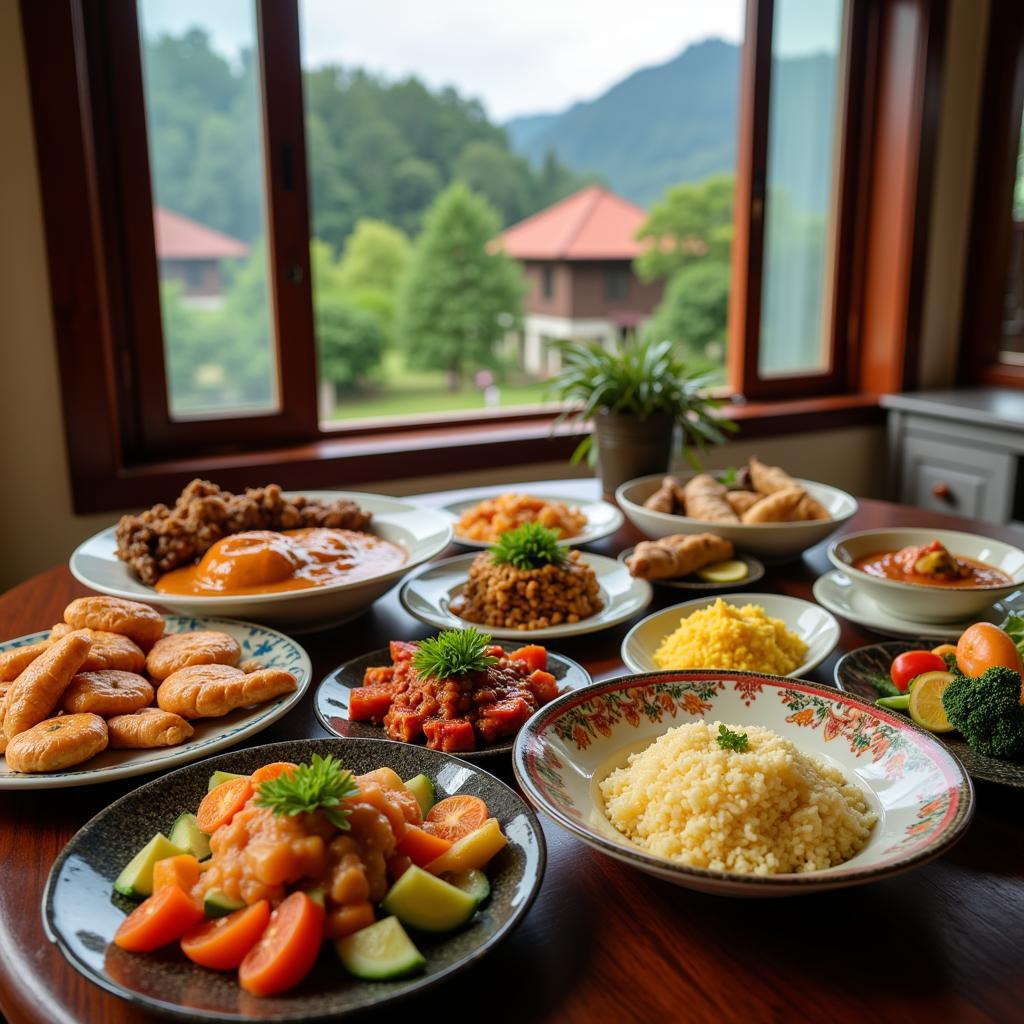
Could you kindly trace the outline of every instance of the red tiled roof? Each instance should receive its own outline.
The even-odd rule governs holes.
[[[510,227],[499,236],[502,246],[514,258],[525,260],[631,260],[645,248],[634,236],[648,215],[644,209],[600,186],[594,185],[586,188]]]
[[[248,253],[248,246],[239,240],[165,208],[154,207],[154,225],[157,255],[159,259],[191,260],[243,259]]]

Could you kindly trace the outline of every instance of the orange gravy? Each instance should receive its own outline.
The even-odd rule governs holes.
[[[1012,582],[1008,575],[988,564],[963,556],[954,556],[959,566],[969,571],[960,579],[938,579],[933,575],[908,572],[898,563],[897,556],[901,552],[881,552],[857,558],[853,564],[855,568],[872,575],[901,582],[936,587],[963,589],[1004,585]]]
[[[390,572],[405,563],[407,556],[403,549],[372,534],[329,528],[306,528],[283,531],[249,531],[228,536],[214,543],[197,564],[177,569],[160,577],[155,588],[158,592],[178,595],[223,596],[282,592],[366,579]]]

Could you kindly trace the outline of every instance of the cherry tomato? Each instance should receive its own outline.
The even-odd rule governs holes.
[[[304,892],[296,891],[286,898],[271,915],[269,923],[258,941],[247,953],[239,968],[239,981],[243,989],[256,996],[269,996],[283,992],[299,984],[314,966],[323,941],[325,910]]]
[[[917,676],[929,671],[946,671],[946,665],[942,657],[928,650],[916,650],[903,653],[893,660],[890,670],[890,676],[894,684],[901,693],[906,692],[911,681]]]

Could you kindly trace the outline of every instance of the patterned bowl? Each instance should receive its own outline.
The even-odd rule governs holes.
[[[518,734],[514,752],[515,775],[529,800],[563,827],[595,849],[647,873],[682,886],[716,894],[740,896],[784,896],[861,884],[910,870],[944,853],[963,835],[974,811],[974,790],[958,759],[928,734],[903,718],[840,692],[783,678],[753,673],[697,670],[625,676],[568,694],[539,710]],[[689,867],[649,853],[618,832],[606,817],[598,785],[609,773],[674,726],[702,719],[766,727],[835,767],[864,790],[878,820],[865,847],[849,861],[826,870],[761,876]]]

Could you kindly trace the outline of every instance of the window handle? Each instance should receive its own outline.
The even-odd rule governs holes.
[[[289,192],[293,190],[294,186],[294,149],[291,143],[282,143],[280,151],[280,156],[282,185],[284,190]]]

